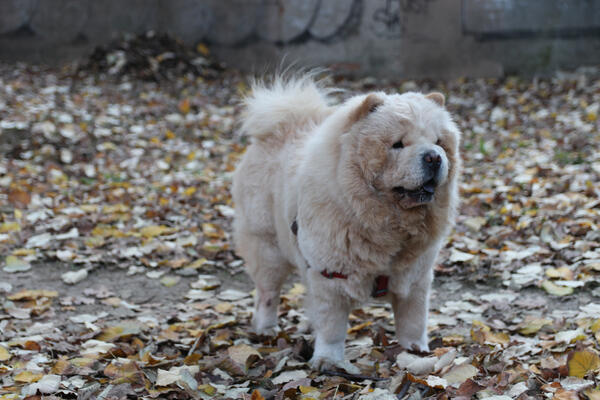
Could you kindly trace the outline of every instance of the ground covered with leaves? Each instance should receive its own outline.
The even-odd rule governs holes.
[[[362,371],[361,375],[311,372],[306,362],[312,351],[312,337],[301,329],[306,320],[302,310],[303,285],[293,279],[285,286],[280,307],[280,332],[277,337],[257,337],[248,329],[252,310],[251,285],[243,270],[243,262],[232,251],[230,223],[234,212],[229,191],[232,172],[247,143],[235,134],[240,97],[247,89],[245,76],[228,70],[207,76],[184,68],[180,74],[135,74],[131,68],[106,71],[82,68],[58,70],[0,65],[0,280],[0,398],[135,398],[210,399],[215,398],[278,399],[515,398],[600,399],[600,131],[600,70],[588,69],[541,79],[526,79],[382,82],[371,79],[337,79],[335,84],[348,90],[340,97],[376,88],[394,92],[439,90],[447,95],[448,106],[463,131],[462,153],[465,164],[460,217],[436,268],[429,324],[431,354],[417,354],[395,345],[391,309],[385,304],[369,304],[351,313],[346,357]],[[149,64],[155,66],[174,57],[162,56]],[[115,60],[123,66],[123,52]]]

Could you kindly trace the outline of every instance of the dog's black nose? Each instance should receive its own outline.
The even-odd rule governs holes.
[[[442,160],[441,156],[435,151],[431,150],[425,153],[422,158],[423,162],[424,169],[429,172],[434,176],[436,175],[440,168]]]

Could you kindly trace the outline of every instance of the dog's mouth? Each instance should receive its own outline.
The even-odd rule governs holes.
[[[434,179],[430,179],[421,186],[415,189],[409,190],[403,187],[399,186],[393,188],[394,192],[400,195],[404,198],[408,198],[414,205],[418,205],[427,203],[432,202],[438,182]]]

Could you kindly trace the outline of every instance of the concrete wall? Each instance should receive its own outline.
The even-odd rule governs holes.
[[[505,73],[544,73],[560,68],[569,68],[600,63],[600,0],[206,0],[0,0],[0,60],[15,61],[55,62],[82,56],[91,51],[95,45],[104,43],[124,32],[139,33],[149,30],[166,31],[192,44],[201,41],[209,43],[215,55],[235,67],[258,70],[279,65],[283,56],[302,65],[323,66],[354,73],[393,77],[499,76]]]

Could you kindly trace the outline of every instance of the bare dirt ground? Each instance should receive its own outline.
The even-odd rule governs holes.
[[[240,98],[247,89],[247,78],[235,72],[172,66],[141,74],[134,68],[110,71],[94,68],[51,70],[28,66],[0,66],[0,298],[0,400],[44,395],[48,398],[382,398],[599,398],[600,278],[600,139],[599,131],[600,85],[596,68],[557,74],[552,78],[461,79],[449,82],[427,81],[378,82],[372,79],[335,79],[335,84],[348,90],[342,97],[376,88],[394,92],[442,90],[463,133],[462,151],[465,168],[461,189],[462,203],[459,221],[439,259],[430,310],[431,354],[415,354],[394,344],[390,307],[371,303],[351,313],[346,356],[363,371],[359,376],[341,372],[315,373],[305,364],[311,350],[311,336],[302,331],[302,287],[292,278],[283,290],[280,311],[282,332],[275,338],[255,336],[249,330],[252,285],[243,271],[243,262],[232,251],[230,226],[233,212],[229,190],[231,174],[247,142],[234,134]]]

